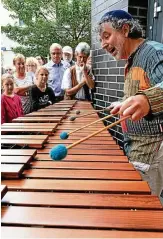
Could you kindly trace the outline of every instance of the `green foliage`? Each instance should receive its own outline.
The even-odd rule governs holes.
[[[14,26],[8,25],[1,28],[2,32],[6,33],[9,38],[19,43],[22,46],[13,49],[16,53],[18,52],[23,54],[26,56],[32,56],[41,55],[46,56],[49,52],[49,48],[52,43],[56,42],[62,45],[62,46],[69,45],[74,48],[79,42],[84,41],[90,44],[91,33],[91,0],[38,0],[40,1],[32,0],[2,0],[4,7],[10,11],[12,18],[22,20],[24,24],[23,26]]]

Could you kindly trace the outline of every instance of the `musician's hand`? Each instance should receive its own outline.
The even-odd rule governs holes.
[[[117,102],[110,103],[112,104],[108,107],[107,108],[108,110],[112,110],[109,112],[112,114],[117,114],[120,109],[121,105],[122,107],[122,102],[117,101]]]
[[[135,121],[139,120],[148,114],[150,110],[150,106],[147,97],[144,95],[137,95],[130,97],[122,103],[122,104],[119,110],[121,116],[127,116],[131,115],[132,120]],[[114,112],[114,109],[110,112],[112,113],[112,111]]]

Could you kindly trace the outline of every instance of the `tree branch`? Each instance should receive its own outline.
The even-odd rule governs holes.
[[[86,24],[82,24],[84,25],[82,26],[80,31],[77,37],[78,40],[80,36],[84,29],[87,25],[87,23],[84,23]]]

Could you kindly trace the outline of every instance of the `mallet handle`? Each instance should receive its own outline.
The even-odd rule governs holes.
[[[67,149],[69,149],[81,143],[82,142],[83,142],[92,137],[100,133],[105,130],[110,128],[116,125],[126,119],[131,117],[132,116],[128,116],[124,117],[109,125],[91,134],[83,138],[68,146],[67,145]]]
[[[75,118],[79,118],[84,117],[97,113],[102,112],[106,110],[106,108],[105,108],[101,110],[97,110],[93,112],[85,114],[79,116],[75,116]]]
[[[104,120],[112,117],[114,115],[110,114],[112,115],[108,115],[91,123],[84,126],[80,128],[74,130],[68,133],[68,135],[70,135],[80,130],[90,126],[96,123]]]

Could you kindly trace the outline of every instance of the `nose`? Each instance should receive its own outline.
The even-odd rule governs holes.
[[[104,50],[106,48],[108,44],[107,44],[105,40],[102,40],[101,42],[101,46]]]
[[[46,79],[46,75],[44,75],[42,77],[44,81]]]

